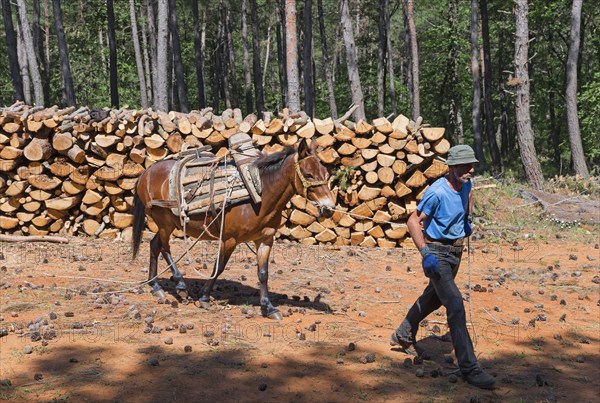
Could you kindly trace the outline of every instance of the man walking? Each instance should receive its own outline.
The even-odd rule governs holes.
[[[391,345],[399,345],[405,349],[413,346],[419,355],[426,359],[426,353],[416,345],[416,334],[421,321],[442,305],[446,308],[451,337],[460,370],[465,380],[476,387],[490,389],[495,386],[495,378],[481,370],[476,359],[471,339],[467,329],[465,312],[462,296],[454,280],[459,268],[462,254],[464,238],[471,234],[471,226],[468,218],[471,205],[472,175],[474,171],[474,164],[478,162],[471,147],[467,145],[457,145],[450,149],[446,163],[449,169],[448,174],[434,182],[426,191],[416,210],[409,218],[407,224],[409,233],[422,256],[422,264],[424,273],[430,280],[422,294],[410,309],[405,319],[391,336]]]

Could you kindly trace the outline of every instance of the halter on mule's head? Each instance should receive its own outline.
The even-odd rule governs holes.
[[[323,166],[315,152],[317,144],[313,140],[310,146],[307,145],[305,139],[298,145],[298,152],[294,157],[295,171],[296,173],[294,181],[294,185],[298,194],[302,194],[308,200],[314,201],[317,205],[321,216],[330,217],[333,213],[333,209],[335,206],[335,201],[331,192],[328,186],[329,175],[326,168]],[[296,176],[300,181],[302,188],[301,191],[297,183]]]

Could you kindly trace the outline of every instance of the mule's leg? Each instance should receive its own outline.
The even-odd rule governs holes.
[[[162,248],[162,243],[159,234],[156,234],[152,239],[150,243],[150,253],[149,272],[148,276],[149,284],[152,289],[152,294],[160,299],[164,299],[166,296],[164,292],[158,282],[157,273],[158,261],[158,257]]]
[[[170,250],[167,250],[167,248],[163,248],[162,255],[165,260],[167,264],[170,268],[172,273],[173,279],[176,283],[176,291],[179,296],[183,299],[187,299],[188,295],[187,288],[182,274],[177,267],[170,253]]]
[[[275,308],[269,300],[268,289],[268,270],[269,258],[273,243],[274,238],[272,234],[261,240],[255,241],[257,252],[257,268],[258,278],[260,282],[260,302],[262,315],[271,319],[277,320],[281,320],[282,318],[280,311]]]
[[[186,299],[188,296],[187,288],[182,274],[177,267],[171,255],[170,246],[169,242],[172,229],[170,230],[160,230],[159,233],[161,240],[162,248],[161,253],[172,273],[173,279],[176,283],[176,292],[182,299]]]
[[[232,238],[221,242],[221,250],[219,255],[218,266],[216,261],[211,277],[205,284],[202,290],[202,294],[199,301],[203,308],[208,308],[210,300],[210,295],[217,279],[219,275],[223,272],[226,265],[237,244],[236,240]]]

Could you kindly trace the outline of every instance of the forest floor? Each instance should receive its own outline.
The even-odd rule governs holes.
[[[491,188],[478,191],[475,232],[470,242],[471,254],[465,253],[457,281],[464,295],[468,323],[481,366],[497,378],[496,390],[481,390],[449,375],[456,369],[451,342],[443,341],[447,332],[445,309],[432,313],[419,331],[418,340],[432,355],[432,360],[414,363],[410,356],[389,345],[390,335],[426,284],[416,250],[313,247],[278,241],[272,253],[269,284],[273,302],[285,315],[279,323],[260,316],[254,254],[242,244],[221,276],[209,310],[179,301],[167,273],[160,280],[168,292],[168,299],[159,304],[146,287],[135,286],[147,278],[147,242],[142,243],[142,256],[131,262],[130,246],[126,242],[73,237],[67,245],[44,243],[0,243],[0,326],[7,334],[0,338],[0,399],[15,401],[271,401],[276,402],[353,401],[600,401],[600,258],[598,225],[546,219],[541,205],[522,198],[517,192]],[[194,301],[209,271],[202,266],[215,256],[216,244],[204,243],[192,250],[193,264],[182,264]],[[184,249],[184,241],[173,241],[173,256],[178,256]]]

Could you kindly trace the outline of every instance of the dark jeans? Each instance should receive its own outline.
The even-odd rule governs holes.
[[[407,314],[405,321],[409,323],[413,341],[416,341],[416,336],[420,322],[443,304],[446,309],[449,327],[453,345],[459,366],[462,373],[468,373],[477,368],[478,366],[470,336],[467,330],[465,310],[461,294],[454,280],[459,268],[462,252],[462,247],[448,246],[430,242],[428,245],[432,253],[439,261],[441,278],[437,280],[431,279],[428,285]]]

